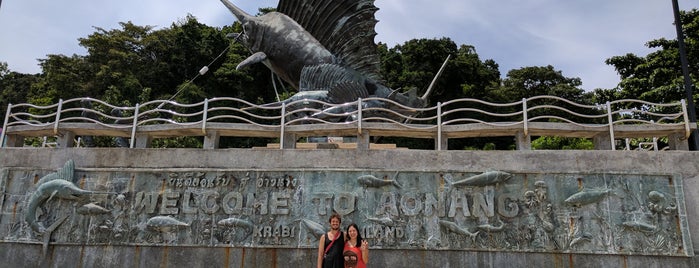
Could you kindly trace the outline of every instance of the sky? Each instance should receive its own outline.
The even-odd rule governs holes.
[[[608,58],[629,53],[644,56],[653,51],[645,46],[646,42],[657,38],[677,39],[671,0],[499,0],[375,0],[378,9],[376,30],[378,34],[375,41],[385,43],[392,47],[413,39],[450,37],[457,45],[473,45],[481,60],[491,59],[498,63],[503,77],[511,70],[523,67],[551,65],[568,77],[578,77],[583,81],[582,89],[613,88],[619,83],[619,77],[613,67],[603,63]],[[81,0],[59,1],[29,0],[5,0],[0,3],[0,62],[7,62],[10,71],[33,74],[42,72],[37,62],[48,54],[85,55],[86,50],[78,45],[78,40],[96,31],[94,27],[106,29],[120,29],[119,22],[130,21],[137,25],[150,25],[159,28],[168,27],[190,14],[206,25],[216,27],[232,24],[236,20],[218,0],[187,1],[183,0],[132,0],[110,1]],[[230,0],[250,14],[256,14],[259,7],[277,7],[277,0]],[[699,8],[699,0],[678,0],[680,10]]]

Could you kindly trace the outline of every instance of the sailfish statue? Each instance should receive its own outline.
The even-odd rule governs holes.
[[[236,36],[253,54],[238,65],[238,69],[257,63],[263,63],[282,79],[299,91],[285,102],[289,102],[302,99],[314,99],[334,104],[340,104],[355,101],[359,98],[376,97],[389,99],[408,107],[420,108],[425,107],[427,94],[419,98],[414,90],[404,93],[388,88],[381,83],[378,49],[373,40],[376,34],[374,28],[377,21],[374,16],[378,8],[374,6],[374,0],[280,0],[276,12],[272,12],[256,17],[248,14],[227,0],[220,0],[242,24],[243,32]],[[386,104],[369,102],[365,105],[381,106]]]

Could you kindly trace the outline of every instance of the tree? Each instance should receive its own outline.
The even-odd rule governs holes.
[[[503,85],[495,94],[495,98],[500,100],[505,103],[517,102],[525,98],[543,95],[549,95],[559,97],[580,104],[591,104],[593,99],[591,93],[586,93],[580,88],[582,81],[578,77],[573,78],[565,77],[560,70],[556,70],[552,65],[546,66],[534,67],[525,67],[509,71],[506,78],[503,81]],[[537,149],[588,149],[592,143],[590,141],[583,139],[556,137],[537,137],[532,142],[532,148]],[[535,105],[553,105],[584,114],[589,114],[589,110],[582,111],[578,106],[572,105],[565,102],[552,100],[538,100],[534,103],[528,102],[528,107],[532,107]],[[572,114],[556,109],[546,109],[528,112],[528,118],[533,118],[542,114],[559,116],[563,118],[570,118]],[[577,118],[577,120],[586,120],[583,118]],[[509,112],[516,112],[514,108]],[[520,117],[514,120],[521,120]]]
[[[671,103],[686,98],[684,88],[678,49],[677,39],[670,40],[663,38],[646,42],[646,47],[658,49],[643,57],[629,53],[622,56],[615,56],[604,61],[609,65],[614,66],[621,79],[617,89],[619,97],[638,99],[659,103]],[[681,11],[680,14],[686,45],[690,71],[695,89],[699,75],[699,10],[693,9],[689,11]],[[696,89],[693,96],[696,100]]]
[[[407,90],[411,88],[418,88],[421,96],[430,84],[438,71],[447,55],[451,55],[451,59],[446,67],[444,72],[437,82],[433,91],[429,97],[429,105],[435,105],[439,101],[443,102],[454,99],[468,97],[476,97],[487,89],[498,87],[500,74],[497,64],[492,60],[481,61],[473,46],[465,45],[457,46],[451,39],[446,37],[439,39],[414,39],[390,49],[384,44],[379,44],[382,64],[381,68],[383,77],[389,87]]]
[[[576,138],[554,137],[541,137],[532,141],[532,148],[539,150],[549,150],[553,149],[564,150],[589,150],[594,149],[594,145],[592,141],[582,138]]]
[[[471,97],[478,97],[485,92],[498,86],[500,80],[499,76],[498,65],[492,60],[481,61],[473,46],[464,45],[458,46],[450,39],[445,37],[440,39],[413,39],[390,49],[384,44],[378,44],[381,57],[381,70],[387,86],[404,91],[417,88],[419,95],[423,95],[442,65],[445,58],[449,55],[452,57],[428,98],[428,106],[434,106],[439,102],[444,102],[455,99]],[[382,141],[395,143],[399,146],[420,149],[430,149],[434,148],[433,140],[387,138]],[[466,146],[460,140],[451,140],[449,148],[462,148]]]
[[[0,62],[0,115],[3,121],[6,114],[8,105],[8,104],[13,103],[11,104],[25,103],[27,99],[27,95],[32,84],[36,83],[38,79],[38,75],[26,74],[15,72],[10,70],[6,62]]]
[[[95,32],[79,40],[79,44],[87,49],[87,55],[81,56],[48,55],[46,59],[39,60],[43,71],[37,81],[32,84],[29,102],[41,105],[55,104],[59,99],[66,99],[80,97],[93,97],[117,106],[131,106],[153,100],[172,99],[181,103],[194,103],[202,101],[206,98],[228,96],[237,97],[254,102],[271,102],[275,99],[270,80],[270,72],[261,66],[238,72],[235,67],[249,52],[242,46],[227,39],[225,34],[241,30],[239,23],[222,29],[206,26],[190,15],[166,28],[155,30],[150,26],[137,26],[130,22],[120,23],[121,28],[108,30],[96,27]],[[175,147],[185,144],[195,145],[202,143],[194,139],[185,141],[173,139],[173,141],[156,141],[153,146],[164,146]],[[203,66],[207,66],[209,72],[204,75],[198,75]]]
[[[660,38],[647,42],[646,47],[656,50],[644,56],[640,56],[630,53],[620,56],[615,56],[604,61],[615,68],[620,77],[621,81],[615,89],[595,91],[595,97],[599,103],[617,99],[637,99],[657,103],[673,103],[687,98],[684,86],[684,78],[681,67],[678,43],[677,39]],[[680,18],[683,27],[682,32],[684,36],[689,66],[690,77],[694,88],[692,97],[696,102],[698,95],[697,88],[699,73],[699,10],[693,9],[688,11],[680,11]],[[650,107],[640,104],[628,104],[626,108],[635,108],[644,112]],[[635,113],[631,115],[625,115],[639,118],[646,116],[641,113]],[[660,139],[661,145],[667,142],[663,139]],[[664,108],[654,108],[662,110]]]
[[[526,67],[511,70],[507,73],[507,77],[503,81],[503,85],[496,93],[497,99],[503,102],[515,102],[525,98],[542,95],[550,95],[559,97],[576,102],[587,102],[583,89],[578,88],[583,84],[579,77],[571,78],[563,76],[561,71],[555,70],[553,66],[550,65],[541,67]]]

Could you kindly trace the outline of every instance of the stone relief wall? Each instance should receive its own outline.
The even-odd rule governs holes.
[[[472,172],[445,171],[441,172],[339,170],[241,170],[187,169],[115,171],[111,170],[80,170],[70,161],[59,171],[4,169],[0,173],[4,196],[1,200],[0,237],[9,242],[74,244],[231,246],[236,247],[314,248],[328,227],[327,220],[334,211],[343,216],[343,227],[354,221],[359,225],[362,236],[370,241],[372,248],[448,250],[490,250],[499,251],[692,256],[693,252],[685,213],[681,177],[674,175],[583,174],[545,173],[511,173],[496,170]]]

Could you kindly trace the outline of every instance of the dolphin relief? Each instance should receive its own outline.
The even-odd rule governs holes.
[[[26,214],[25,215],[25,220],[34,231],[42,233],[46,230],[41,223],[38,222],[36,212],[39,207],[49,200],[56,198],[70,200],[78,200],[87,195],[97,193],[81,189],[71,182],[74,172],[74,164],[73,160],[69,160],[64,166],[56,172],[48,174],[40,179],[37,184],[38,185],[36,191],[30,196]]]
[[[599,202],[607,196],[608,194],[613,193],[611,189],[605,189],[601,190],[584,190],[576,193],[570,196],[564,200],[565,205],[576,206],[578,207]]]
[[[253,54],[238,65],[238,69],[257,63],[263,63],[282,79],[297,89],[298,93],[283,102],[287,103],[303,99],[313,99],[334,104],[340,104],[355,101],[359,98],[375,97],[386,98],[408,107],[421,108],[425,106],[428,93],[421,97],[417,96],[414,90],[404,94],[381,85],[379,71],[379,55],[373,39],[376,34],[374,28],[376,21],[373,14],[379,9],[374,6],[373,0],[343,1],[280,0],[276,12],[270,12],[259,17],[251,16],[227,0],[220,0],[242,24],[243,32],[236,36]],[[404,109],[381,102],[369,102],[365,107],[384,107],[403,113],[411,113],[410,109]],[[326,110],[327,113],[344,113],[357,107],[342,107]],[[298,109],[303,107],[289,107],[289,109]],[[314,114],[316,118],[323,114]]]
[[[473,232],[473,233],[466,228],[459,227],[457,223],[449,221],[443,220],[439,220],[439,225],[443,227],[450,232],[469,237],[474,241],[480,232],[480,231]]]
[[[306,227],[313,236],[318,239],[323,235],[325,234],[325,230],[321,224],[311,220],[305,219],[301,219],[301,221],[302,225]]]
[[[357,183],[365,187],[379,188],[385,186],[391,185],[397,188],[402,188],[402,186],[394,179],[380,179],[372,175],[362,175],[357,178]]]

